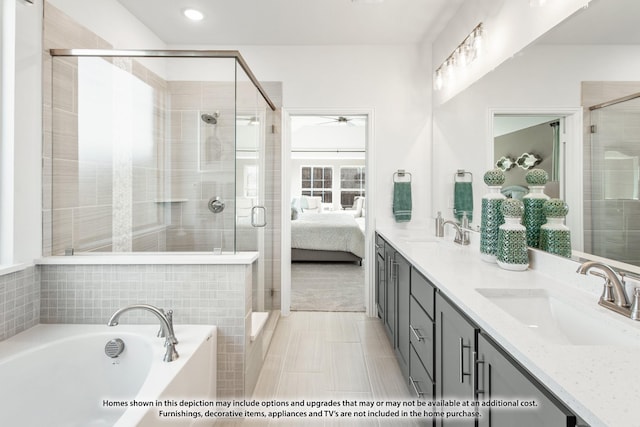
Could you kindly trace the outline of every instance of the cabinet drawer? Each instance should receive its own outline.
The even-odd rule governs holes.
[[[411,293],[429,316],[432,320],[435,319],[435,287],[421,274],[414,268],[412,268],[411,275]]]
[[[410,300],[410,341],[414,349],[432,379],[434,376],[434,325],[431,319],[417,302],[415,298],[411,295]]]
[[[409,378],[410,384],[410,391],[417,397],[432,400],[434,395],[434,385],[431,378],[422,364],[412,344],[410,347],[410,374]]]

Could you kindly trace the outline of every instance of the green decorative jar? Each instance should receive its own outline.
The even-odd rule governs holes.
[[[523,196],[524,212],[522,222],[526,229],[527,241],[527,245],[535,248],[539,248],[540,232],[540,228],[546,221],[546,217],[544,213],[544,203],[550,198],[544,192],[544,187],[548,180],[548,175],[546,171],[542,169],[532,169],[525,175],[525,179],[529,187],[529,193]]]
[[[499,226],[498,239],[497,258],[496,263],[503,269],[514,271],[523,271],[528,268],[529,262],[525,227],[521,224],[521,220],[524,210],[523,204],[520,200],[514,199],[507,199],[502,202],[501,210],[505,223]]]
[[[504,218],[501,211],[502,202],[507,198],[500,192],[501,187],[505,180],[504,172],[500,169],[493,169],[485,173],[484,177],[484,181],[490,191],[482,197],[482,203],[480,233],[480,245],[481,259],[487,262],[495,263],[497,258],[498,240],[499,227],[504,223]]]
[[[563,200],[557,199],[550,199],[544,203],[544,210],[547,220],[546,224],[542,225],[540,231],[540,249],[550,253],[569,258],[572,254],[570,232],[569,228],[564,224],[565,218],[568,212],[568,206]]]

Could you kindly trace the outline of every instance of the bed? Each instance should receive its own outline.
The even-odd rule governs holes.
[[[342,262],[361,262],[364,257],[365,244],[363,231],[352,215],[336,213],[331,214],[325,213],[309,213],[305,212],[291,222],[291,244],[292,252],[291,257],[292,261],[319,261]]]

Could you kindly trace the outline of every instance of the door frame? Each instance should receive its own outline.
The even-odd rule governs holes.
[[[283,108],[282,111],[281,184],[282,203],[281,207],[283,220],[281,234],[281,315],[286,316],[290,315],[291,297],[291,223],[287,214],[290,210],[292,172],[290,167],[291,153],[291,116],[300,115],[362,115],[367,117],[367,124],[365,148],[365,167],[367,179],[365,185],[365,207],[366,211],[365,220],[365,256],[363,263],[365,270],[364,298],[365,304],[365,313],[371,317],[377,316],[375,304],[374,274],[375,262],[372,257],[375,253],[373,249],[375,225],[375,171],[375,160],[374,108],[348,108],[336,107],[334,108]]]

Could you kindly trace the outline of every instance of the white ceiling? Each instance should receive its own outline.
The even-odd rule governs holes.
[[[425,38],[429,40],[439,33],[461,4],[463,0],[386,0],[381,2],[342,0],[117,0],[168,45],[196,44],[215,45],[343,45],[420,43]],[[184,8],[194,8],[203,12],[205,17],[201,22],[188,21],[182,14]]]

